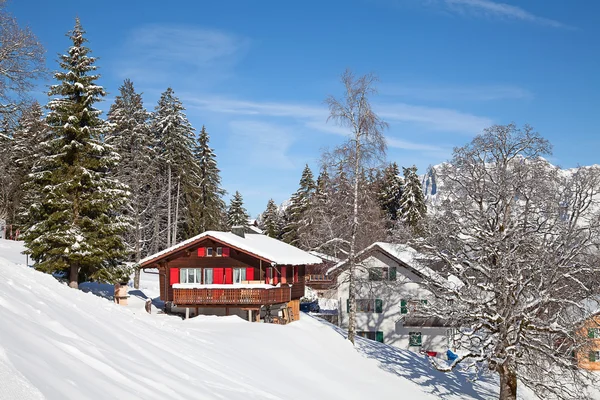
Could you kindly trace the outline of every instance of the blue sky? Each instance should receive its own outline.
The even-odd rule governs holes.
[[[278,203],[288,198],[297,188],[302,169],[307,162],[316,174],[321,150],[342,143],[344,130],[326,121],[328,111],[322,102],[328,94],[341,95],[340,74],[348,67],[358,74],[373,72],[379,76],[379,95],[371,99],[375,108],[388,123],[388,159],[402,166],[416,165],[421,173],[429,166],[449,159],[453,147],[465,144],[491,124],[529,123],[554,144],[554,153],[550,160],[564,167],[600,163],[597,117],[600,103],[600,56],[598,50],[600,2],[564,0],[359,0],[283,2],[279,1],[187,1],[163,2],[146,0],[89,2],[68,0],[11,1],[9,10],[36,33],[47,49],[48,66],[54,71],[58,53],[64,53],[70,44],[64,34],[73,27],[75,15],[80,17],[102,76],[100,82],[110,94],[102,108],[107,110],[124,78],[131,78],[137,90],[144,93],[145,106],[152,111],[162,91],[171,85],[186,107],[188,117],[197,130],[206,125],[221,168],[224,187],[230,194],[239,189],[252,216],[262,211],[271,196]],[[33,94],[45,104],[44,84]]]

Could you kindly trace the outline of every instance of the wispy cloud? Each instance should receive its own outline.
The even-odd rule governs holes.
[[[303,123],[306,127],[323,132],[341,135],[349,134],[347,130],[336,125],[332,122],[327,123],[328,110],[324,106],[320,107],[312,105],[266,102],[244,101],[219,97],[214,98],[205,96],[200,97],[184,94],[183,97],[189,109],[195,107],[208,111],[239,115],[290,118]],[[417,124],[424,128],[436,131],[469,134],[478,133],[493,123],[491,119],[470,114],[451,109],[411,105],[402,103],[394,104],[380,104],[374,105],[375,111],[379,113],[381,117],[391,123],[397,122],[402,123],[412,123]]]
[[[389,147],[398,149],[407,150],[413,150],[435,152],[444,152],[449,149],[446,147],[412,142],[390,137],[386,137],[386,141]]]
[[[454,11],[476,15],[523,21],[534,23],[555,28],[571,28],[570,26],[555,20],[536,15],[519,7],[504,3],[497,2],[490,0],[444,0],[444,3]]]
[[[526,89],[512,85],[495,85],[467,86],[453,85],[455,86],[443,85],[386,85],[380,89],[380,94],[387,96],[401,96],[415,100],[436,101],[485,101],[508,100],[528,100],[534,97],[533,93]]]
[[[232,68],[248,48],[249,43],[247,39],[229,33],[190,26],[177,26],[153,24],[144,26],[134,29],[126,39],[123,46],[123,57],[122,64],[118,66],[118,73],[124,77],[159,79],[179,74],[180,78],[187,77],[194,77],[209,72],[214,75],[229,75]]]
[[[451,109],[409,105],[404,103],[377,105],[377,110],[382,118],[391,122],[394,121],[404,123],[415,123],[427,129],[438,131],[471,134],[476,134],[481,132],[486,127],[488,127],[494,123],[490,118],[477,116]]]
[[[289,152],[292,145],[298,136],[292,132],[289,127],[276,124],[253,120],[236,120],[230,122],[229,125],[232,133],[230,139],[232,145],[230,148],[240,153],[239,156],[246,163],[271,168],[274,166],[285,169],[294,169],[295,166]]]

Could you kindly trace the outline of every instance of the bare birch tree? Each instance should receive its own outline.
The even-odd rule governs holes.
[[[365,182],[363,178],[367,170],[375,163],[381,164],[385,156],[386,146],[383,131],[388,125],[372,110],[369,97],[377,93],[374,85],[377,79],[373,74],[356,77],[349,69],[342,74],[341,80],[344,87],[344,93],[340,99],[330,96],[326,99],[326,103],[329,107],[330,113],[328,120],[332,120],[341,126],[349,129],[350,136],[344,144],[336,148],[326,156],[326,163],[342,168],[346,174],[351,187],[350,196],[351,211],[347,223],[351,227],[348,243],[349,299],[349,309],[348,340],[354,344],[354,340],[356,332],[355,324],[356,308],[356,287],[355,282],[356,266],[355,257],[358,250],[357,246],[359,229],[360,203],[360,193]]]
[[[581,335],[582,326],[590,315],[586,303],[598,295],[597,277],[600,272],[597,256],[600,247],[600,172],[597,166],[565,171],[553,166],[540,156],[551,152],[551,145],[527,125],[521,130],[512,125],[492,126],[466,146],[454,149],[453,159],[438,170],[438,178],[442,185],[438,195],[444,199],[430,217],[429,232],[424,248],[434,253],[443,261],[441,272],[455,284],[443,285],[429,282],[428,286],[436,299],[423,313],[446,319],[458,328],[456,340],[458,357],[448,365],[431,360],[436,368],[447,372],[460,365],[494,371],[500,378],[500,399],[516,399],[518,384],[524,384],[544,398],[584,398],[577,385],[585,381],[573,355],[585,348],[587,337]]]
[[[46,71],[44,55],[45,51],[42,45],[30,29],[20,27],[16,19],[6,11],[6,0],[0,0],[0,115],[13,114],[18,105],[20,98],[26,97],[27,93],[33,86],[34,80],[44,75]]]

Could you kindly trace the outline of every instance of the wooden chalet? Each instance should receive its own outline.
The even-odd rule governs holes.
[[[165,303],[168,311],[185,313],[187,315],[238,315],[249,320],[258,320],[262,317],[268,322],[282,320],[286,322],[299,319],[299,299],[304,295],[306,267],[322,263],[321,259],[302,250],[273,238],[240,227],[230,232],[208,231],[148,257],[140,261],[140,268],[158,268],[160,287],[160,297]]]

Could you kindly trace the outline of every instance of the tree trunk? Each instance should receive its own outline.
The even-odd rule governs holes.
[[[135,260],[137,264],[141,258],[141,240],[142,232],[140,220],[139,211],[136,216],[136,226],[137,228],[136,233],[135,256]],[[134,276],[134,288],[139,290],[140,278],[140,269],[135,267]]]
[[[78,280],[79,266],[77,265],[71,265],[70,270],[69,283],[69,287],[76,289],[78,289]]]
[[[178,177],[177,189],[177,193],[175,209],[175,217],[173,223],[173,229],[172,242],[169,246],[173,246],[176,244],[177,240],[177,231],[178,217],[179,219],[178,213],[179,207],[180,185],[180,177]]]
[[[506,366],[501,366],[498,370],[500,377],[500,391],[499,400],[517,400],[517,377],[515,373]]]
[[[360,161],[360,131],[357,136],[354,172],[353,205],[353,214],[350,243],[349,262],[349,312],[348,335],[348,340],[353,344],[355,343],[356,325],[356,284],[355,280],[356,268],[355,264],[356,246],[356,239],[358,228],[358,204]]]
[[[166,246],[167,248],[171,246],[171,167],[169,163],[168,168],[168,194],[167,199],[168,203],[167,210],[167,242]]]

